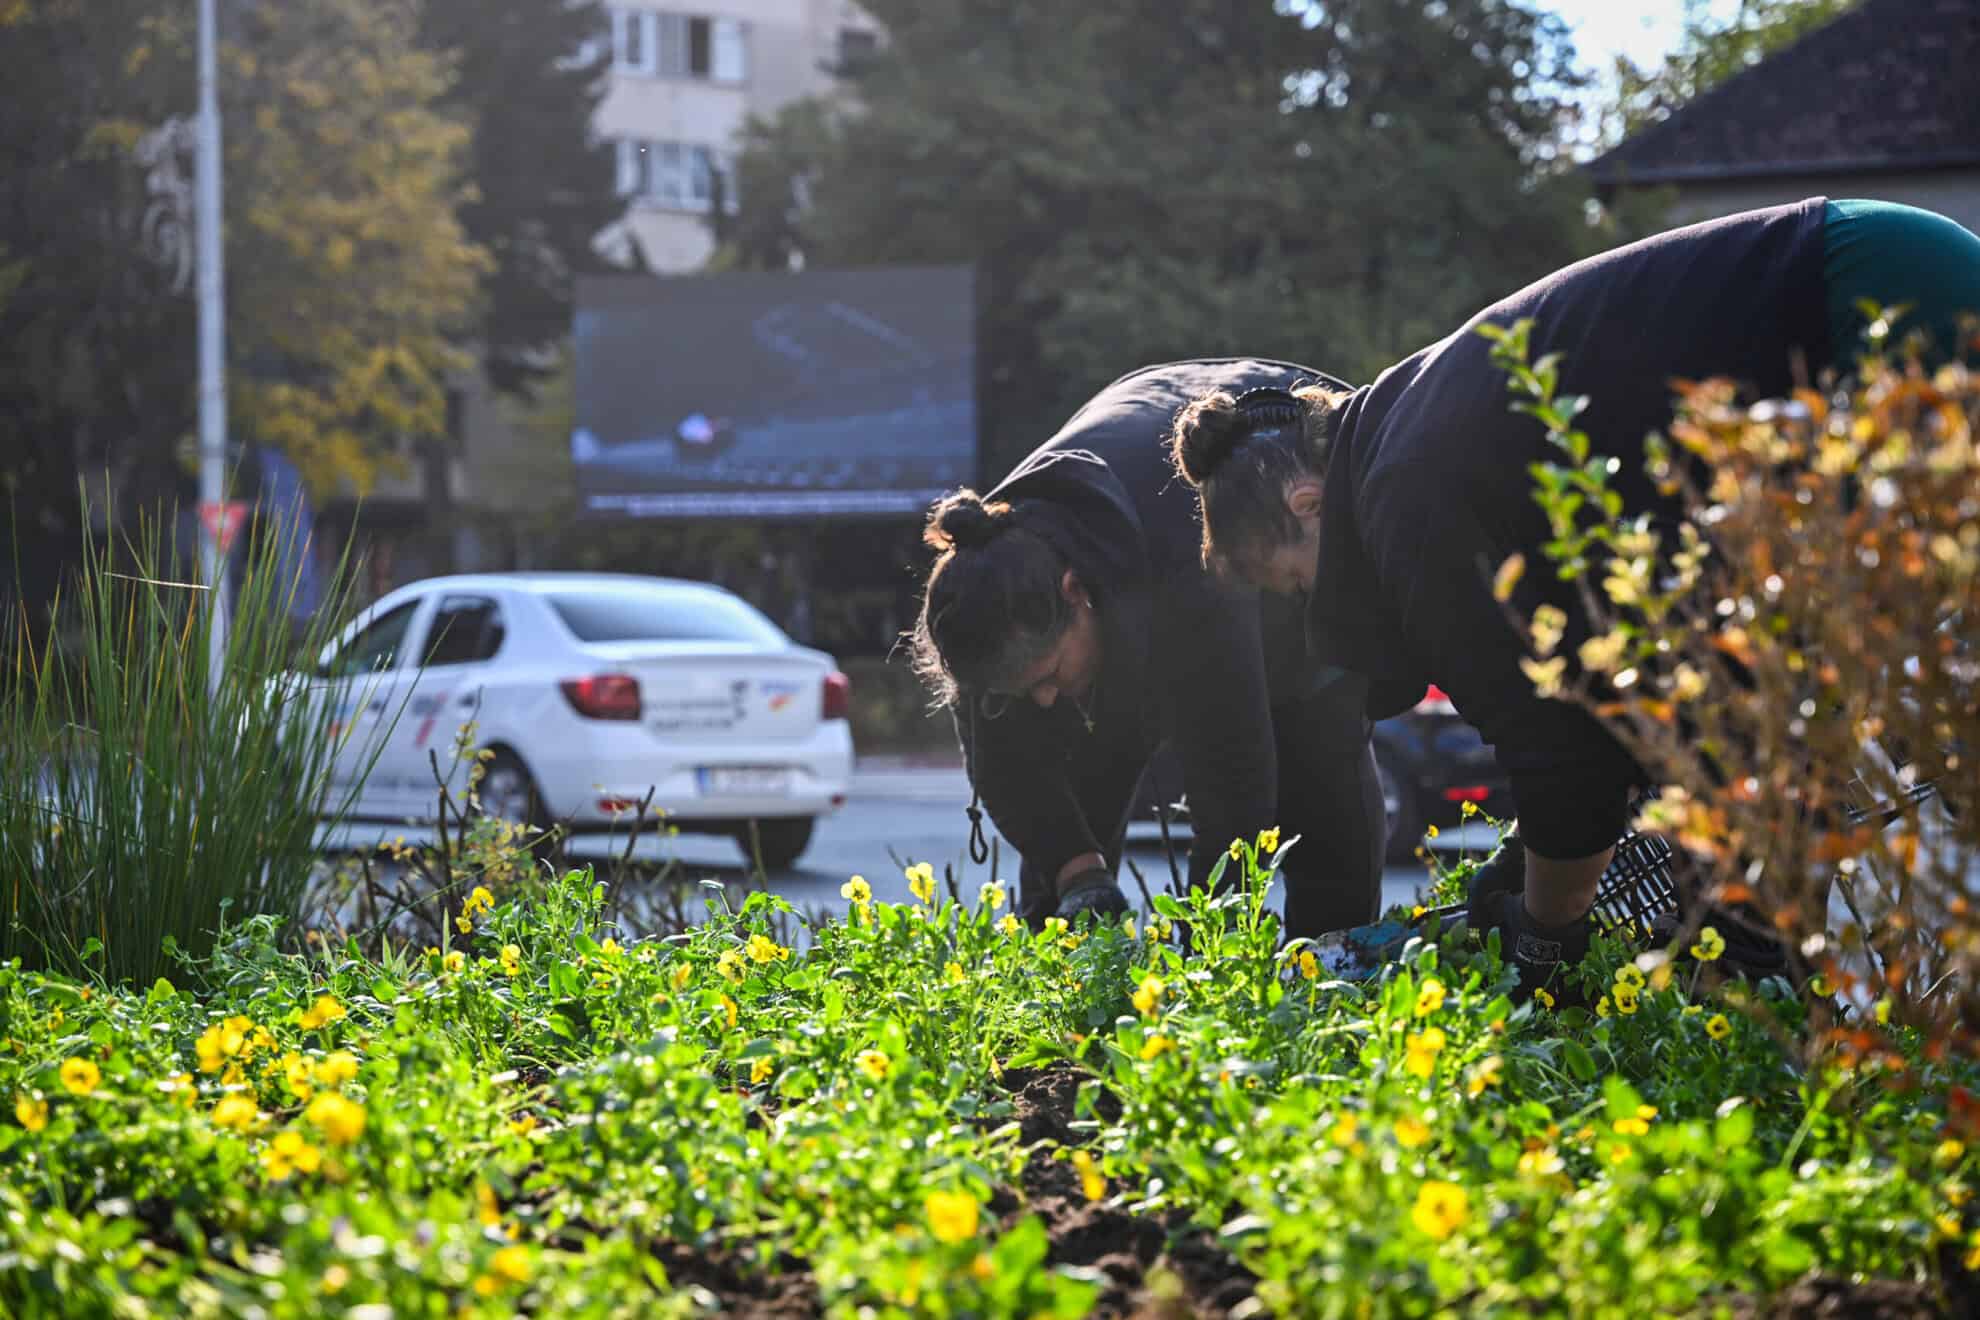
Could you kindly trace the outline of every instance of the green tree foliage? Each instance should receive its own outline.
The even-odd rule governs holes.
[[[398,445],[445,431],[444,375],[465,362],[454,344],[466,334],[486,256],[465,234],[457,212],[467,199],[460,163],[469,132],[444,111],[448,62],[417,47],[419,0],[292,0],[280,5],[224,5],[220,72],[226,163],[230,439],[276,445],[294,457],[315,489],[366,488]],[[25,432],[44,500],[67,507],[78,462],[149,498],[190,495],[178,458],[193,421],[192,308],[142,246],[148,199],[135,148],[147,130],[193,106],[194,9],[153,0],[35,0],[0,50],[0,72],[32,89],[0,132],[24,145],[26,169],[8,172],[0,236],[23,264],[22,291],[0,324],[15,369],[0,386],[25,405],[8,420]]]
[[[468,238],[458,212],[472,195],[461,175],[468,132],[440,104],[449,84],[443,61],[413,45],[420,10],[416,0],[310,0],[253,9],[226,64],[232,123],[227,155],[237,199],[230,203],[230,324],[236,429],[285,449],[319,491],[344,480],[363,491],[398,444],[445,434],[445,375],[467,362],[456,344],[466,331],[487,255]]]
[[[1669,115],[1671,111],[1840,15],[1855,0],[1740,0],[1735,14],[1719,19],[1708,0],[1685,0],[1683,34],[1676,48],[1658,65],[1645,68],[1622,56],[1616,59],[1617,101],[1605,117],[1604,134],[1613,142]]]
[[[483,370],[498,389],[524,391],[558,369],[556,345],[570,334],[573,274],[600,267],[591,245],[595,236],[621,214],[610,143],[591,140],[590,121],[603,92],[609,45],[597,39],[607,30],[604,8],[593,0],[503,0],[423,0],[420,44],[452,61],[456,76],[441,105],[470,128],[466,171],[474,193],[459,209],[468,238],[487,250],[493,261],[482,277],[476,333]]]
[[[10,266],[10,290],[0,309],[0,595],[17,589],[36,606],[54,589],[50,565],[73,559],[81,532],[76,486],[80,472],[116,459],[148,493],[170,493],[179,478],[171,452],[192,424],[193,330],[191,300],[170,295],[168,275],[141,248],[147,209],[144,175],[120,139],[104,134],[104,118],[114,113],[149,126],[191,106],[188,77],[169,77],[157,63],[131,69],[127,60],[157,5],[146,0],[0,0],[0,84],[7,88],[8,108],[0,122],[0,239]]]
[[[1485,301],[1609,239],[1587,229],[1582,186],[1561,172],[1572,54],[1558,20],[1502,0],[1342,0],[1322,6],[1190,0],[1114,0],[1071,7],[1037,0],[876,0],[867,7],[889,32],[887,49],[848,72],[853,96],[797,105],[751,129],[740,173],[743,211],[727,232],[726,262],[766,268],[894,262],[973,262],[978,270],[986,469],[994,471],[1036,443],[1086,395],[1121,371],[1150,360],[1220,353],[1281,354],[1360,379],[1456,324]]]

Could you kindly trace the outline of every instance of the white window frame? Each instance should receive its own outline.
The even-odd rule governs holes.
[[[661,12],[654,15],[656,22],[655,63],[654,72],[657,77],[683,79],[690,76],[689,15],[677,12]]]
[[[713,148],[697,145],[686,148],[685,194],[688,209],[704,213],[712,211],[714,191],[713,174],[718,166]]]
[[[709,80],[724,85],[741,85],[747,83],[749,76],[749,48],[750,26],[746,21],[734,18],[716,17],[711,19]]]
[[[687,175],[688,148],[679,142],[659,142],[648,144],[650,152],[649,182],[651,199],[665,208],[678,210],[691,209]]]
[[[657,14],[652,10],[618,5],[612,9],[612,31],[613,65],[615,72],[643,76],[654,76],[656,69]]]
[[[647,143],[636,139],[618,139],[616,143],[618,195],[624,198],[636,199],[646,195],[651,187],[651,158]]]

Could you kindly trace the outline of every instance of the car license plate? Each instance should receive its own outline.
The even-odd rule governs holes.
[[[740,796],[759,797],[788,795],[791,789],[791,772],[786,767],[703,767],[699,772],[701,792],[707,796]]]

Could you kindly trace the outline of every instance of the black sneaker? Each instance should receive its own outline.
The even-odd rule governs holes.
[[[1565,969],[1579,963],[1587,954],[1593,922],[1590,915],[1560,926],[1541,925],[1526,910],[1521,892],[1500,892],[1482,899],[1478,905],[1483,922],[1476,927],[1482,940],[1485,930],[1500,931],[1502,958],[1518,971],[1519,981],[1513,996],[1516,1002],[1525,1002],[1536,989],[1545,988],[1558,999],[1564,994]]]
[[[1091,913],[1104,920],[1115,920],[1132,910],[1123,892],[1108,872],[1095,868],[1072,878],[1060,893],[1056,915],[1070,922],[1082,913]]]

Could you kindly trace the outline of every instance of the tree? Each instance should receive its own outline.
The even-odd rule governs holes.
[[[1715,18],[1709,0],[1685,0],[1682,36],[1675,50],[1658,66],[1642,67],[1623,56],[1616,59],[1617,94],[1614,106],[1604,116],[1603,134],[1611,144],[1664,117],[1680,106],[1843,13],[1855,0],[1740,0],[1736,13],[1723,20]]]
[[[8,251],[11,289],[0,309],[0,482],[4,483],[5,552],[11,557],[0,591],[19,589],[34,621],[56,586],[54,566],[73,560],[83,529],[76,491],[81,475],[137,453],[157,457],[139,486],[169,496],[181,478],[170,457],[178,438],[191,432],[194,335],[190,300],[172,295],[169,274],[141,245],[149,203],[143,174],[128,154],[129,139],[106,129],[105,118],[118,113],[150,126],[191,105],[188,76],[172,76],[159,64],[129,67],[130,52],[149,41],[156,5],[143,0],[38,0],[0,4],[0,84],[8,88],[9,112],[0,118],[0,244]]]
[[[420,44],[451,61],[455,77],[441,105],[470,130],[466,175],[474,191],[459,210],[468,239],[487,250],[493,261],[483,275],[474,330],[484,371],[498,389],[519,393],[556,370],[556,346],[570,334],[573,275],[602,267],[592,247],[595,236],[623,213],[611,145],[590,132],[610,51],[603,8],[594,0],[503,0],[423,0]]]
[[[1363,380],[1499,294],[1590,248],[1581,185],[1560,170],[1571,53],[1558,22],[1498,0],[1347,0],[1322,6],[1194,0],[1114,0],[1071,7],[1039,0],[875,0],[866,7],[888,32],[886,48],[847,73],[854,97],[802,105],[750,128],[742,164],[742,205],[724,259],[780,269],[794,252],[811,264],[973,262],[978,272],[986,476],[1037,443],[1096,386],[1143,361],[1218,353],[1277,354]]]
[[[220,70],[226,143],[229,414],[231,439],[271,444],[289,454],[318,493],[346,484],[364,492],[407,441],[445,434],[445,375],[466,363],[458,349],[487,257],[464,234],[456,209],[465,201],[459,163],[468,132],[438,108],[448,86],[445,64],[412,44],[419,12],[416,0],[291,0],[281,5],[251,5],[230,13]],[[124,170],[141,134],[171,110],[190,104],[191,13],[151,5],[115,62],[135,80],[168,89],[169,95],[136,102],[110,83],[93,111],[85,140],[115,154]],[[174,449],[149,436],[123,457],[126,466],[168,463]],[[190,369],[162,386],[180,419],[190,418]],[[144,300],[156,306],[170,299],[154,282]],[[135,234],[118,233],[116,243],[135,252]]]

